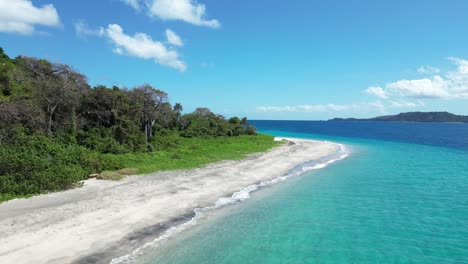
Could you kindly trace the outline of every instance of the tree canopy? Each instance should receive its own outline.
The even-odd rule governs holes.
[[[86,76],[69,66],[40,59],[22,56],[10,59],[0,47],[0,202],[7,195],[24,195],[68,188],[91,173],[122,168],[124,155],[143,155],[149,152],[163,151],[191,138],[208,138],[240,136],[246,134],[255,134],[255,128],[249,125],[246,118],[235,117],[228,119],[214,113],[209,108],[198,108],[193,113],[183,114],[183,107],[181,103],[171,104],[167,93],[148,84],[140,85],[132,88],[108,87],[101,85],[92,87],[88,84]]]
[[[19,136],[40,134],[55,138],[64,138],[89,148],[105,152],[140,151],[151,150],[156,136],[165,131],[171,131],[185,137],[226,137],[247,134],[255,134],[255,129],[248,125],[247,119],[235,117],[228,119],[214,113],[208,108],[198,108],[192,113],[182,114],[183,108],[181,103],[171,104],[167,93],[148,84],[145,84],[131,88],[107,87],[100,85],[92,87],[88,84],[86,76],[69,66],[40,59],[22,56],[11,60],[2,50],[0,52],[0,144],[14,142]]]

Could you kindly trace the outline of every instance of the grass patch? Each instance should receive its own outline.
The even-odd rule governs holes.
[[[273,137],[268,135],[244,135],[244,136],[221,138],[180,138],[175,146],[167,149],[151,153],[135,153],[119,155],[124,157],[126,167],[136,168],[140,174],[149,173],[159,171],[197,168],[215,162],[225,160],[239,160],[244,158],[249,154],[267,151],[274,147],[284,144],[283,142],[277,142],[273,141]]]
[[[0,194],[0,204],[7,201],[14,199],[21,198],[29,198],[35,195],[32,194],[28,195],[21,195],[5,194]]]
[[[110,180],[117,181],[123,179],[125,176],[116,172],[117,171],[104,171],[98,175],[97,178],[97,179],[102,180]]]
[[[97,175],[99,176],[95,177],[100,180],[110,180],[117,181],[122,179],[126,177],[125,176],[138,174],[138,170],[137,169],[129,168],[124,168],[119,170],[113,171],[104,171]]]
[[[138,174],[138,170],[137,169],[129,168],[123,168],[125,169],[121,169],[116,171],[115,172],[121,175],[127,175],[125,176],[132,175]]]

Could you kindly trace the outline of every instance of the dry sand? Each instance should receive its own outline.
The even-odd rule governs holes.
[[[84,187],[58,193],[53,193],[26,199],[13,200],[0,205],[0,263],[10,264],[35,263],[108,263],[112,258],[127,254],[139,246],[152,240],[169,227],[186,221],[192,217],[194,208],[210,206],[220,198],[229,196],[243,187],[281,176],[299,164],[331,155],[339,150],[338,144],[327,142],[293,139],[288,139],[290,142],[267,153],[252,155],[242,161],[226,161],[215,163],[199,169],[163,172],[140,176],[132,176],[117,182],[93,180],[86,181]]]

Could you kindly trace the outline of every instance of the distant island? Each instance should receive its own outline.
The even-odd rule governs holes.
[[[455,122],[468,123],[468,116],[458,115],[453,114],[448,112],[408,112],[402,113],[396,115],[392,115],[382,116],[366,119],[348,118],[335,118],[328,121],[382,121],[405,122]]]

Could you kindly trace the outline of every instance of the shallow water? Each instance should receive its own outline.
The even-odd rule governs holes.
[[[468,179],[468,149],[463,146],[464,139],[447,141],[451,144],[441,144],[439,131],[432,133],[433,141],[427,139],[421,144],[418,140],[429,135],[413,135],[417,140],[401,140],[398,131],[386,131],[399,135],[393,138],[377,137],[359,138],[309,130],[309,133],[301,133],[279,126],[282,130],[272,130],[272,124],[262,126],[255,124],[263,131],[274,135],[317,139],[327,139],[346,144],[353,151],[349,157],[320,170],[315,170],[253,193],[251,199],[217,210],[191,228],[153,249],[146,255],[138,259],[138,263],[349,263],[468,263]]]

